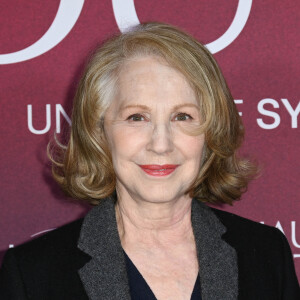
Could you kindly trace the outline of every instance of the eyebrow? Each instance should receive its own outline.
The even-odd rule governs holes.
[[[132,105],[127,105],[123,107],[121,107],[121,111],[123,111],[127,109],[134,108],[139,108],[141,109],[150,111],[151,110],[148,106],[139,104],[130,104]],[[173,110],[174,109],[175,110],[179,109],[183,107],[192,107],[197,109],[198,110],[199,110],[199,106],[191,103],[184,103],[186,104],[181,104],[174,106]]]

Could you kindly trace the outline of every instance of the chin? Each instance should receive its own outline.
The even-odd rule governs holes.
[[[157,188],[153,188],[153,187],[150,189],[144,189],[142,193],[137,193],[139,199],[143,199],[145,201],[153,203],[161,203],[174,202],[179,199],[183,197],[187,197],[184,194],[184,192],[178,191],[174,191],[174,189],[169,188],[163,188],[161,187]]]

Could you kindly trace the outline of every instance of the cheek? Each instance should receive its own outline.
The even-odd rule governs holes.
[[[198,136],[200,137],[186,136],[186,134],[184,138],[182,138],[181,147],[183,153],[185,153],[185,156],[189,159],[199,162],[201,161],[201,159],[204,147],[204,135]]]
[[[142,132],[139,128],[139,130],[132,128],[119,127],[111,131],[110,138],[111,152],[113,157],[113,160],[117,161],[123,158],[132,158],[136,155],[140,153],[142,149],[146,139],[145,132]]]

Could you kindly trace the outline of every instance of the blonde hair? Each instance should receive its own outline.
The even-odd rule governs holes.
[[[71,133],[67,147],[57,144],[58,150],[50,155],[53,165],[52,169],[54,178],[70,196],[80,199],[85,199],[93,204],[97,204],[99,200],[112,194],[116,186],[116,179],[110,154],[104,132],[104,115],[117,88],[118,75],[124,62],[133,57],[150,55],[162,58],[171,66],[179,70],[187,79],[193,88],[198,98],[203,122],[198,130],[205,133],[205,149],[200,172],[195,181],[187,192],[191,196],[207,202],[216,203],[231,203],[235,200],[239,199],[256,172],[255,166],[246,159],[238,158],[237,153],[243,139],[244,129],[232,97],[225,80],[216,62],[210,52],[200,43],[188,34],[173,26],[167,24],[153,22],[139,25],[124,33],[119,34],[108,40],[96,51],[86,68],[77,90],[73,108]]]

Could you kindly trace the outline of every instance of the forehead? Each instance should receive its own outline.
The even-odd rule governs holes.
[[[132,58],[124,63],[119,74],[118,85],[117,98],[120,105],[129,102],[136,102],[150,105],[156,103],[168,103],[176,105],[186,102],[190,103],[197,104],[196,97],[194,91],[183,74],[176,69],[170,66],[167,62],[160,58],[151,56]]]

